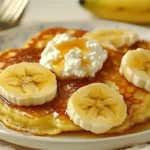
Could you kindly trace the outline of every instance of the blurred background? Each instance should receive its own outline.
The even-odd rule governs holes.
[[[70,21],[79,20],[77,21],[83,20],[87,20],[92,18],[90,14],[80,6],[78,0],[28,0],[30,1],[28,9],[25,14],[24,19],[23,17],[22,23],[26,23],[36,21],[42,21],[46,22],[51,21]]]
[[[79,5],[79,0],[0,0],[0,30],[7,29],[11,27],[17,26],[21,19],[21,24],[27,24],[39,22],[43,22],[60,21],[78,21],[83,20],[81,21],[87,20],[92,18],[90,14],[91,13],[87,13],[88,11],[81,7],[80,3]],[[21,13],[24,12],[26,13]]]
[[[95,16],[100,19],[102,18],[112,20],[127,22],[138,24],[146,24],[150,25],[150,0],[121,0],[123,1],[117,0],[28,0],[30,1],[28,9],[23,20],[23,22],[44,21],[76,21],[74,20],[81,21],[94,19],[96,18]]]
[[[145,25],[146,24],[150,25],[150,0],[121,0],[123,1],[117,0],[0,0],[0,30],[2,28],[1,27],[6,28],[6,24],[8,26],[12,26],[12,24],[17,25],[16,21],[17,19],[26,6],[27,2],[28,3],[27,8],[23,17],[21,24],[27,24],[39,22],[63,21],[85,21],[95,19],[102,19],[102,18],[110,20],[115,20],[119,21]],[[2,27],[2,23],[4,24]]]

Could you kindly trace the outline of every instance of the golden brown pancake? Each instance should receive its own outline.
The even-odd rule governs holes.
[[[41,32],[34,37],[33,37],[27,41],[24,45],[25,48],[31,47],[34,48],[45,48],[46,44],[47,46],[48,41],[52,40],[52,39],[56,34],[60,34],[65,33],[69,34],[78,38],[79,37],[80,37],[87,32],[84,30],[69,29],[63,28],[51,28],[46,30],[45,30]]]
[[[119,70],[121,60],[125,52],[130,49],[134,49],[139,47],[146,48],[150,48],[150,42],[143,41],[139,41],[130,47],[123,47],[118,50],[120,51],[114,51],[107,48],[108,54],[108,58],[103,67],[99,72],[97,72],[95,77],[90,79],[66,80],[62,80],[58,79],[58,92],[56,98],[52,101],[43,105],[38,106],[26,107],[21,107],[11,104],[5,99],[1,97],[0,104],[0,120],[7,126],[15,130],[23,131],[38,135],[51,135],[58,134],[61,132],[72,131],[76,131],[83,130],[77,126],[71,121],[66,113],[66,108],[68,100],[72,93],[81,87],[91,83],[100,82],[105,83],[119,91],[121,95],[122,94],[128,110],[128,116],[122,125],[118,127],[114,128],[109,131],[111,133],[115,133],[122,132],[128,129],[132,126],[139,123],[146,121],[150,118],[150,93],[146,91],[135,86],[127,81],[124,77],[120,75]],[[29,44],[28,48],[16,49],[12,49],[7,51],[0,54],[0,67],[3,71],[6,67],[15,63],[24,62],[39,62],[41,51],[42,53],[44,47],[48,40],[46,39],[42,48],[36,48],[36,44],[43,40],[44,36],[55,31],[53,34],[53,36],[58,33],[57,30],[63,32],[67,31],[64,29],[49,29],[42,32],[36,37],[32,39],[32,43]],[[76,30],[76,35],[78,32],[78,37],[82,36],[86,31]]]

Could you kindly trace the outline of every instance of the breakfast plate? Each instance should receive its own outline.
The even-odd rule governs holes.
[[[89,150],[93,149],[96,150],[107,150],[121,148],[140,143],[147,142],[150,137],[150,133],[149,128],[150,123],[148,121],[147,124],[143,124],[139,126],[135,126],[128,131],[127,130],[124,134],[120,134],[108,136],[107,135],[103,136],[98,136],[88,133],[83,132],[75,133],[66,133],[58,135],[52,136],[34,136],[28,133],[22,132],[18,132],[4,127],[1,123],[0,128],[0,139],[16,144],[33,148],[49,150],[57,150],[61,149],[70,150],[70,149],[75,150],[75,149],[84,150],[84,149]],[[5,49],[21,47],[24,43],[26,41],[32,36],[46,28],[61,27],[76,29],[91,30],[99,28],[120,28],[132,30],[138,34],[141,40],[150,40],[150,33],[149,29],[138,26],[115,22],[109,21],[93,21],[91,22],[65,22],[49,23],[39,24],[21,27],[4,32],[0,33],[0,49],[1,51]]]

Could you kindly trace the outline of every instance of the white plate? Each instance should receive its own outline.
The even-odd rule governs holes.
[[[148,142],[150,138],[150,131],[144,131],[139,133],[121,136],[116,137],[104,138],[95,139],[88,137],[90,138],[85,138],[77,135],[77,136],[72,135],[67,136],[45,137],[34,136],[27,134],[13,131],[6,128],[2,125],[0,125],[0,139],[16,144],[33,148],[49,150],[61,150],[59,149],[66,150],[107,150],[125,147],[136,144],[146,142]],[[19,47],[30,37],[36,33],[46,28],[57,27],[64,27],[73,28],[88,29],[88,30],[96,28],[119,28],[130,29],[138,33],[141,39],[145,39],[150,40],[150,30],[146,28],[144,28],[137,26],[109,21],[92,21],[90,22],[79,22],[65,23],[61,22],[53,23],[41,24],[18,28],[7,31],[0,34],[0,50],[1,50],[14,47]]]

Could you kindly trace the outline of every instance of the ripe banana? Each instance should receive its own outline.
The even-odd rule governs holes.
[[[85,8],[90,11],[97,16],[103,18],[113,20],[123,21],[127,22],[143,24],[146,24],[150,23],[150,0],[80,0],[80,4]]]
[[[100,29],[98,30],[90,31],[86,33],[83,37],[84,38],[85,38],[89,40],[97,40],[101,46],[112,49],[113,50],[117,50],[117,48],[119,48],[123,46],[130,46],[136,42],[136,41],[140,39],[139,38],[137,34],[131,31],[122,29]]]
[[[95,83],[88,85],[77,90],[70,98],[68,102],[67,109],[67,113],[72,121],[77,125],[88,131],[90,131],[96,134],[104,133],[108,131],[113,127],[117,126],[123,123],[127,115],[127,108],[122,96],[115,89],[110,87],[105,84],[101,83]]]
[[[124,76],[128,81],[133,83],[135,86],[146,89],[148,91],[150,91],[150,50],[147,50],[139,48],[140,49],[135,50],[131,50],[126,53],[123,57],[121,63],[120,69],[120,73],[124,75]]]
[[[0,75],[0,94],[10,102],[13,104],[20,106],[40,105],[52,100],[55,96],[57,91],[57,86],[56,79],[55,75],[46,68],[41,65],[37,63],[30,63],[22,62],[24,63],[15,64],[6,68]]]

